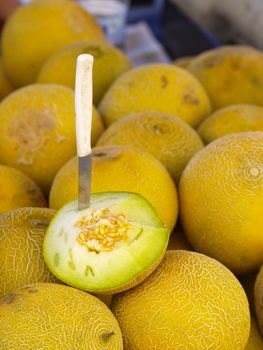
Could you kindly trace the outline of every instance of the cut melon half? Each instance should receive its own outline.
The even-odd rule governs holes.
[[[141,196],[135,193],[119,192],[96,193],[91,196],[91,208],[79,211],[77,201],[69,203],[60,210],[51,222],[47,230],[44,241],[44,256],[46,263],[53,274],[64,283],[86,291],[107,294],[116,293],[131,288],[144,280],[159,264],[166,250],[170,232],[162,223],[153,207]]]

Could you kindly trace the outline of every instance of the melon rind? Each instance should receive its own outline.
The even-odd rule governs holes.
[[[91,195],[91,209],[110,208],[113,212],[126,214],[125,215],[131,225],[128,242],[119,243],[110,251],[93,252],[78,243],[77,238],[80,230],[74,226],[79,219],[91,212],[90,208],[78,212],[77,201],[71,202],[62,208],[51,222],[46,233],[44,241],[44,258],[51,272],[59,279],[67,284],[86,291],[99,293],[116,292],[125,290],[139,283],[147,277],[159,263],[166,250],[170,232],[161,222],[154,209],[144,198],[137,194],[121,192],[113,192],[109,193],[99,193]]]

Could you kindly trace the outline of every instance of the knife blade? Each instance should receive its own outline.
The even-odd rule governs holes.
[[[83,157],[78,157],[78,209],[81,210],[85,209],[90,207],[90,199],[91,185],[92,163],[92,152],[88,155]]]

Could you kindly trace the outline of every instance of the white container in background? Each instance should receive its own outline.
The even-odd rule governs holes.
[[[127,15],[129,6],[129,0],[78,0],[81,6],[82,6],[89,12],[96,17],[103,29],[109,42],[114,45],[118,46],[122,46],[124,42],[124,36],[126,20]]]

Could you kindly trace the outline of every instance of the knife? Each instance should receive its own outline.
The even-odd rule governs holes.
[[[76,70],[75,93],[75,103],[76,125],[77,157],[78,155],[78,209],[82,210],[90,207],[91,177],[92,167],[91,133],[92,121],[92,78],[93,56],[86,54],[78,55]]]

